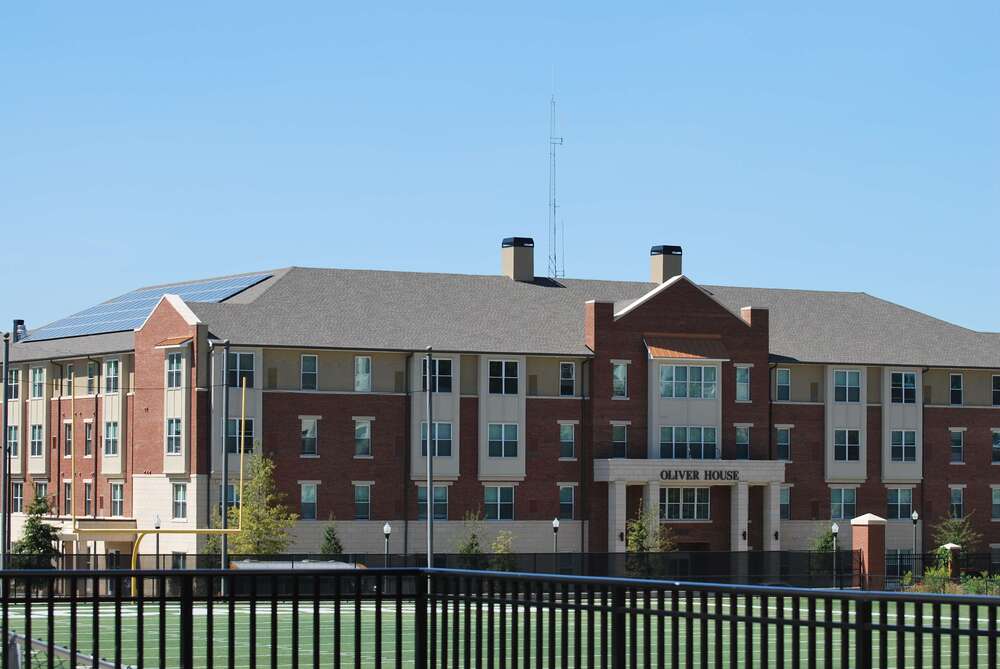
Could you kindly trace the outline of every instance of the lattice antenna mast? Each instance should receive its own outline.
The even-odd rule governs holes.
[[[557,278],[565,276],[565,260],[563,256],[561,268],[559,262],[559,233],[557,219],[557,213],[558,205],[557,201],[556,178],[557,174],[556,167],[557,147],[563,144],[563,138],[556,136],[556,101],[554,93],[550,101],[550,134],[549,138],[550,150],[549,195],[548,247],[549,251],[548,260],[548,270],[550,278]]]

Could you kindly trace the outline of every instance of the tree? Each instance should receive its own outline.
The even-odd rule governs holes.
[[[670,552],[676,550],[676,542],[672,530],[668,527],[659,522],[655,510],[644,511],[641,505],[635,517],[626,523],[626,548],[629,553]]]
[[[982,534],[976,531],[972,524],[970,514],[957,518],[944,518],[934,526],[932,536],[935,546],[939,547],[947,543],[952,543],[960,546],[962,552],[974,552],[981,542]]]
[[[242,496],[238,504],[230,507],[228,513],[228,527],[233,528],[239,527],[241,531],[230,535],[229,549],[232,554],[253,555],[279,555],[286,551],[291,542],[289,531],[299,517],[283,504],[284,495],[277,492],[274,475],[275,466],[273,460],[261,454],[255,454],[249,458]],[[205,546],[209,552],[218,552],[221,541],[218,536],[210,536]],[[214,511],[212,524],[215,528],[221,526],[220,512]],[[241,507],[243,512],[241,526],[240,513]]]
[[[341,556],[344,551],[336,529],[336,523],[331,515],[330,523],[325,530],[322,544],[320,549],[320,553],[325,556]]]
[[[21,540],[13,543],[12,548],[12,553],[22,557],[17,560],[18,566],[38,568],[46,566],[51,567],[52,560],[62,554],[57,547],[58,537],[58,529],[54,526],[45,522],[43,516],[50,514],[50,508],[47,500],[43,497],[36,497],[29,506]]]
[[[827,553],[832,553],[834,550],[834,534],[828,529],[813,538],[812,550],[816,552]]]
[[[513,571],[516,564],[513,544],[514,538],[512,533],[507,530],[501,530],[496,536],[491,545],[491,550],[494,555],[491,561],[494,570],[499,571]]]
[[[467,511],[464,517],[464,531],[456,546],[456,552],[465,558],[465,568],[481,568],[483,551],[480,539],[483,530],[480,512]]]

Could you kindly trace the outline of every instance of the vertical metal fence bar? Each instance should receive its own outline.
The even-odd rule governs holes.
[[[463,635],[464,643],[463,656],[464,664],[463,666],[467,668],[471,666],[471,655],[472,641],[471,626],[472,620],[471,603],[473,583],[470,577],[465,577],[464,582],[463,623],[464,630]],[[526,655],[528,646],[526,640]]]
[[[381,669],[382,663],[382,603],[383,591],[386,581],[384,576],[379,576],[376,581],[375,594],[375,661],[374,659],[376,669]],[[319,607],[318,595],[315,595],[315,604],[314,625],[316,640],[314,647],[318,649],[318,629]],[[316,669],[319,667],[318,654],[317,654],[315,663]]]
[[[236,669],[236,630],[235,623],[236,615],[235,604],[236,596],[233,579],[227,570],[222,577],[224,588],[222,592],[227,601],[227,669]],[[292,653],[292,669],[298,669],[298,651],[297,634],[293,633],[293,647],[297,651]],[[297,606],[292,615],[293,630],[297,633]],[[293,581],[297,580],[293,577]]]
[[[665,651],[666,647],[665,642],[665,616],[666,612],[665,601],[665,593],[662,587],[658,589],[657,598],[658,613],[657,620],[657,652],[658,660],[657,665],[658,669],[664,669],[666,664]]]
[[[55,606],[54,595],[54,587],[55,579],[51,578],[47,580],[46,597],[47,623],[47,637],[46,641],[47,649],[47,665],[48,669],[54,669],[55,665],[54,649],[55,643],[54,625],[55,619],[54,610]],[[120,631],[118,637],[120,641]]]
[[[941,630],[940,626],[941,620],[941,606],[939,602],[932,602],[932,658],[931,662],[932,666],[937,667],[941,666]]]
[[[561,621],[560,643],[561,665],[561,669],[568,669],[569,665],[569,639],[568,628],[570,608],[568,585],[563,582],[560,595],[561,599],[560,605]]]
[[[857,667],[872,667],[872,602],[867,599],[857,600],[855,623],[855,663]]]
[[[769,602],[768,597],[765,593],[760,599],[761,622],[760,645],[760,650],[761,666],[769,666],[769,638],[768,615],[768,610]]]
[[[144,611],[146,580],[144,576],[139,576],[135,578],[137,584],[136,603],[136,615],[137,619],[136,632],[136,663],[138,669],[143,669],[144,665],[144,646],[145,632]],[[75,614],[71,614],[71,626],[75,625]]]
[[[785,662],[784,652],[786,628],[784,608],[785,597],[782,595],[778,595],[775,602],[776,620],[776,630],[775,628],[776,648],[775,653],[777,666],[784,666]]]
[[[952,667],[959,667],[959,649],[960,645],[959,628],[959,606],[954,603],[949,605],[951,622],[950,627],[950,659]]]
[[[628,611],[627,618],[629,629],[629,666],[634,669],[638,666],[637,657],[637,650],[638,642],[637,638],[638,620],[637,592],[634,588],[630,588],[627,596]]]
[[[402,575],[397,575],[395,583],[396,590],[395,593],[395,665],[396,669],[402,669],[403,663],[403,649],[402,642],[404,634],[403,617],[403,587],[404,581]]]
[[[320,601],[321,581],[319,577],[314,575],[312,579],[313,599],[313,633],[312,637],[313,659],[313,669],[320,669],[320,649],[321,645],[320,626],[321,619],[320,614]],[[255,638],[251,622],[251,629],[250,633],[251,645],[255,643]],[[376,666],[381,667],[381,654],[379,651],[376,658]],[[377,623],[376,630],[377,638],[381,639],[381,626]],[[251,612],[254,605],[251,598]],[[251,661],[250,665],[252,668],[255,664]]]
[[[548,654],[548,668],[555,669],[556,665],[556,647],[557,643],[556,632],[556,583],[550,582],[547,589],[548,591],[547,603],[548,607],[547,642]]]
[[[278,669],[278,623],[279,580],[277,575],[273,575],[270,581],[271,596],[270,603],[271,618],[270,623],[270,637],[271,641],[270,654],[270,663],[271,669]],[[339,652],[336,657],[337,665],[339,669]]]
[[[744,618],[745,623],[744,636],[744,663],[752,666],[753,650],[753,600],[752,595],[747,594],[744,598]]]
[[[801,601],[799,596],[792,596],[792,669],[800,669],[801,663]]]
[[[249,580],[250,584],[250,597],[248,621],[249,635],[248,643],[249,666],[253,668],[257,667],[257,618],[256,614],[257,602],[257,590],[258,576],[251,576]]]
[[[362,576],[358,575],[353,579],[354,589],[354,663],[355,669],[362,669],[362,630],[363,626],[362,615],[362,594],[364,587],[364,581]],[[431,666],[433,666],[434,650],[434,608],[432,595],[430,599],[432,620],[431,633],[431,644],[430,648],[431,656]],[[293,643],[293,649],[297,646],[296,639]],[[293,637],[295,637],[297,630],[293,629]],[[431,577],[432,585],[434,579]],[[294,665],[292,669],[296,669]]]
[[[998,606],[995,604],[990,604],[988,612],[988,628],[989,634],[987,638],[987,654],[988,666],[993,667],[997,667],[997,639],[998,635],[997,620]]]
[[[915,609],[914,628],[915,626],[914,642],[915,658],[914,663],[915,669],[923,669],[923,631],[924,627],[923,610],[923,604],[919,600],[915,605]]]
[[[340,669],[341,665],[341,650],[342,638],[341,615],[342,584],[343,580],[342,576],[338,574],[334,576],[334,608],[333,651],[334,655],[333,660],[333,665],[336,669]],[[276,639],[274,629],[274,620],[272,617],[272,635],[273,645],[276,646]],[[420,635],[418,626],[416,638],[418,642],[417,654],[419,658],[419,640],[423,638]],[[415,614],[419,620],[420,613],[419,610],[415,610]],[[419,582],[422,579],[419,575],[416,580]]]
[[[626,669],[626,624],[625,601],[625,590],[623,586],[617,585],[612,587],[612,639],[611,643],[612,649],[612,669]]]
[[[459,669],[460,661],[460,598],[463,581],[462,577],[456,577],[453,582],[454,586],[452,605],[452,641],[453,645],[452,654],[452,663],[453,669]],[[515,620],[515,637],[516,635],[516,618]]]
[[[506,587],[504,579],[496,582],[496,588],[499,599],[499,618],[500,622],[499,631],[499,667],[507,668],[507,649],[506,645],[507,639],[506,630],[507,632],[506,595]],[[493,625],[491,621],[491,630]]]
[[[494,604],[495,592],[495,580],[487,577],[486,582],[487,610],[487,642],[486,646],[487,658],[487,665],[488,669],[494,669],[496,648],[495,645],[495,608]]]
[[[476,669],[482,669],[483,640],[482,635],[482,621],[483,617],[482,612],[483,586],[483,582],[477,581],[474,584],[476,597],[475,598],[476,605],[475,612],[475,665]]]
[[[574,594],[574,607],[575,612],[574,619],[574,642],[573,646],[574,650],[573,662],[576,669],[583,667],[582,658],[583,639],[582,634],[582,619],[583,613],[582,584],[574,584],[573,588]],[[515,665],[512,669],[517,669]]]
[[[211,577],[205,579],[204,584],[206,588],[206,665],[207,669],[213,669],[215,652],[214,645],[214,593],[215,579]],[[165,580],[159,580],[157,585],[160,596],[161,613],[160,618],[160,638],[165,637],[165,613],[166,599]],[[166,666],[161,663],[161,667]]]
[[[969,604],[969,626],[968,624],[969,637],[968,653],[970,669],[978,669],[979,646],[978,627],[978,607],[974,604]]]
[[[824,627],[824,665],[826,669],[833,669],[833,656],[834,652],[833,641],[833,600],[829,597],[823,597],[824,613],[823,621]]]
[[[601,635],[600,654],[600,665],[601,669],[608,669],[609,638],[609,612],[608,589],[604,586],[600,586],[601,613],[600,620]]]
[[[643,612],[642,610],[644,643],[643,644],[643,667],[651,667],[652,648],[651,609],[651,592],[647,587],[643,592]]]
[[[716,669],[722,669],[723,665],[723,628],[724,624],[723,613],[723,597],[721,592],[714,593],[714,609],[713,613],[714,621],[714,657]],[[662,663],[659,669],[663,669]]]
[[[543,586],[541,582],[535,583],[536,599],[535,643],[536,644],[535,653],[535,663],[537,669],[542,669],[544,661],[543,646],[543,636],[544,628],[543,608],[544,604],[543,599]]]
[[[895,608],[896,660],[898,669],[905,669],[906,664],[905,645],[906,636],[905,631],[905,613],[904,602],[897,600]],[[888,606],[888,601],[884,603]]]
[[[700,655],[700,662],[702,667],[708,667],[708,652],[709,648],[708,639],[708,594],[705,590],[700,593],[699,610],[699,625],[700,639],[699,643]]]
[[[180,637],[182,652],[181,665],[182,669],[194,669],[193,638],[193,585],[194,577],[190,574],[185,574],[181,579],[180,616]]]
[[[33,585],[32,578],[29,576],[24,579],[24,596],[25,594],[24,605],[25,655],[30,659],[32,634],[32,593]],[[94,632],[95,640],[99,629],[95,613],[94,626]],[[97,657],[96,653],[92,656]],[[6,645],[6,638],[4,642]],[[95,606],[95,612],[97,607]]]
[[[810,669],[815,669],[816,665],[816,637],[817,633],[816,622],[816,599],[810,597],[808,603],[807,641],[807,664]]]
[[[440,665],[443,669],[447,669],[448,663],[449,639],[449,595],[452,591],[450,586],[453,580],[449,576],[445,576],[438,581],[441,585],[440,591],[441,601],[441,656]]]
[[[78,580],[76,574],[69,577],[70,591],[70,600],[69,604],[70,610],[70,658],[71,666],[78,666],[78,631],[77,627],[78,591]],[[8,639],[6,624],[6,595],[4,601],[4,623],[3,637],[5,646]],[[139,669],[143,669],[141,645],[139,645]],[[139,630],[139,636],[142,637],[142,627],[140,623]],[[140,609],[140,622],[141,620],[141,607]]]
[[[10,639],[10,628],[9,613],[10,601],[13,595],[10,588],[12,582],[7,576],[0,573],[0,612],[0,628],[2,628],[2,637],[3,641],[0,645],[0,666],[4,667],[8,667],[13,664],[12,659],[8,656],[11,644],[7,641]],[[0,522],[5,522],[2,518]]]
[[[878,635],[879,643],[879,662],[881,667],[888,667],[888,640],[887,636],[888,620],[888,602],[885,600],[879,600],[878,604],[879,612],[879,621],[878,625],[879,629]]]
[[[518,669],[519,665],[519,595],[520,589],[517,581],[508,582],[510,586],[511,606],[511,618],[510,665],[512,669]]]
[[[683,619],[685,627],[685,666],[691,669],[694,665],[694,633],[695,621],[693,599],[693,592],[689,589],[685,591],[685,602]]]
[[[675,588],[671,593],[671,667],[680,667],[679,657],[680,647],[680,616],[679,593]],[[732,639],[736,638],[734,633]]]
[[[415,614],[415,646],[416,669],[427,669],[427,617],[426,604],[427,578],[423,573],[418,573],[415,580],[415,594],[414,598]]]
[[[841,633],[840,640],[840,648],[841,652],[840,667],[846,667],[850,666],[850,645],[849,641],[850,637],[850,609],[851,601],[845,598],[840,600],[840,629]]]

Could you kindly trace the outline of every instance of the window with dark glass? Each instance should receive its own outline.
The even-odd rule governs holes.
[[[254,388],[254,354],[251,352],[230,352],[228,358],[228,376],[227,383],[229,387],[236,388],[242,387],[245,379],[247,388]]]
[[[909,520],[912,512],[912,489],[888,489],[888,518],[896,520]]]
[[[912,430],[893,430],[891,433],[891,460],[895,462],[916,462],[916,432]]]
[[[433,381],[431,386],[432,392],[439,393],[448,393],[452,392],[452,363],[451,359],[441,359],[433,358],[432,363]],[[422,361],[422,390],[426,390],[427,386],[427,362],[425,357]]]
[[[518,361],[501,361],[493,360],[489,361],[488,374],[489,394],[518,394]]]
[[[370,519],[371,509],[371,485],[354,485],[354,492],[355,519],[362,520],[366,520]]]
[[[778,368],[776,371],[776,400],[781,401],[786,401],[790,400],[790,389],[791,385],[790,381],[791,373],[790,369],[784,368]]]
[[[628,426],[624,424],[614,424],[611,426],[612,440],[612,458],[628,458]]]
[[[952,518],[961,518],[965,516],[964,509],[964,489],[960,488],[950,488],[950,514]]]
[[[434,453],[435,457],[450,457],[452,452],[452,424],[449,422],[435,422],[433,429]],[[426,458],[427,452],[427,425],[424,421],[421,425],[421,456]]]
[[[718,457],[717,438],[716,429],[712,427],[686,426],[660,426],[660,458],[669,459],[714,459]]]
[[[484,492],[485,514],[486,520],[513,520],[514,492],[514,486],[486,486]]]
[[[840,461],[860,461],[860,431],[855,429],[839,429],[834,431],[834,438],[835,460]]]
[[[576,392],[575,389],[575,363],[571,362],[560,362],[560,396],[574,396]]]
[[[317,516],[317,488],[316,484],[310,483],[304,483],[300,485],[300,518],[303,520],[315,520]]]
[[[916,374],[911,372],[893,372],[891,375],[891,402],[898,404],[914,404],[916,401]]]
[[[448,520],[448,486],[434,486],[433,514],[435,520]],[[426,511],[427,507],[426,492],[426,486],[418,486],[417,493],[418,520],[426,520]]]
[[[301,455],[317,455],[318,451],[317,446],[318,422],[315,418],[300,418],[300,451]]]
[[[964,430],[950,430],[950,463],[960,463],[964,462]]]
[[[228,453],[235,454],[239,453],[242,447],[243,453],[249,453],[253,452],[254,444],[254,419],[250,418],[245,419],[242,424],[242,430],[239,430],[241,419],[237,418],[229,418],[227,422],[226,447]]]
[[[559,458],[575,458],[575,425],[570,423],[564,423],[559,425],[560,441],[560,449]]]
[[[681,521],[710,520],[710,488],[684,488],[670,487],[660,489],[660,520]]]
[[[559,518],[565,520],[572,520],[574,517],[574,506],[575,486],[559,486]]]
[[[963,375],[959,373],[950,375],[950,404],[955,405],[962,405],[964,400],[964,392]]]
[[[791,460],[790,449],[790,441],[791,429],[786,427],[776,428],[776,441],[777,459],[782,460]]]
[[[834,398],[836,402],[860,403],[860,381],[861,375],[860,371],[850,370],[834,370],[834,388],[835,386]]]
[[[746,426],[738,426],[735,431],[736,435],[736,459],[750,459],[750,432],[751,428]]]
[[[518,424],[508,424],[492,423],[488,425],[488,453],[489,457],[499,457],[510,458],[517,457],[518,451]]]
[[[304,390],[316,390],[318,386],[318,359],[316,355],[305,354],[300,357],[300,387]]]

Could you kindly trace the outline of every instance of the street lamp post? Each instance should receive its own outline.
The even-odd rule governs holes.
[[[917,556],[917,538],[919,516],[918,512],[914,509],[911,514],[911,517],[913,525],[913,542],[912,559],[911,572],[916,578]]]
[[[385,544],[385,567],[388,567],[389,557],[389,542],[392,529],[390,524],[387,520],[383,527],[383,531]]]
[[[835,587],[839,587],[838,558],[838,548],[837,543],[839,531],[839,526],[836,522],[831,525],[831,531],[833,539],[833,561],[834,583]]]
[[[157,532],[155,536],[156,569],[159,570],[160,568],[160,537],[159,532]],[[161,527],[161,520],[158,512],[154,517],[154,529],[159,530]]]
[[[433,460],[436,453],[436,439],[434,439],[433,420],[433,396],[436,379],[433,362],[432,347],[428,346],[426,350],[425,363],[426,369],[425,374],[426,424],[427,422],[426,439],[426,529],[427,569],[433,568]]]
[[[558,554],[558,533],[560,525],[559,517],[552,519],[553,541],[553,552]]]

